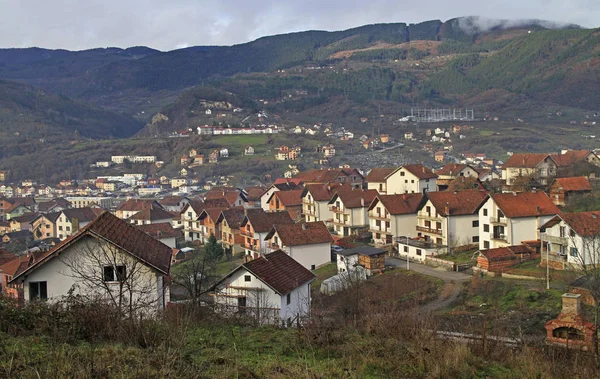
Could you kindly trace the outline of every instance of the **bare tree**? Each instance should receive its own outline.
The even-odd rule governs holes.
[[[132,316],[141,312],[146,313],[156,311],[164,294],[158,294],[158,279],[151,269],[137,258],[106,241],[92,237],[86,237],[73,247],[73,251],[58,256],[60,261],[68,268],[60,274],[73,278],[76,282],[71,291],[79,295],[92,299],[106,301],[113,305],[122,315]]]

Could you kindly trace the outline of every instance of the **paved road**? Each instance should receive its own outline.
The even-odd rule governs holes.
[[[471,276],[460,272],[448,271],[444,269],[438,269],[418,263],[410,262],[410,271],[418,272],[420,274],[440,279],[444,281],[444,286],[441,291],[440,295],[437,299],[422,306],[419,308],[420,313],[427,313],[450,306],[458,297],[462,289],[462,284],[472,278]],[[386,265],[397,267],[402,269],[406,269],[406,260],[395,258],[386,258]]]

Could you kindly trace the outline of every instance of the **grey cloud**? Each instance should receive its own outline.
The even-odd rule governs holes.
[[[496,25],[494,19],[506,19],[509,24],[518,19],[533,19],[548,20],[559,23],[573,23],[588,27],[597,27],[600,19],[600,1],[596,0],[457,0],[453,2],[438,0],[419,2],[404,0],[286,0],[282,1],[264,0],[173,0],[169,1],[159,0],[61,0],[0,0],[3,22],[0,26],[0,47],[23,47],[36,46],[52,48],[83,49],[95,47],[144,45],[164,50],[196,45],[217,45],[242,43],[267,35],[312,29],[339,30],[377,22],[405,22],[414,23],[434,19],[445,20],[456,17],[474,15],[482,16],[470,27],[487,28]]]

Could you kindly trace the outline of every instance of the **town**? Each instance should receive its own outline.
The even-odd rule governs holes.
[[[241,188],[215,183],[198,184],[179,178],[148,178],[140,174],[125,174],[121,177],[101,177],[83,182],[63,181],[54,188],[27,180],[15,185],[7,182],[10,172],[1,171],[0,228],[1,237],[0,274],[3,294],[21,303],[65,297],[74,287],[101,292],[98,286],[109,292],[112,285],[135,277],[135,285],[129,289],[131,309],[155,313],[190,299],[200,299],[223,316],[241,314],[258,320],[261,324],[300,325],[310,319],[313,294],[320,292],[332,297],[359,281],[370,280],[391,269],[429,266],[462,275],[520,277],[518,267],[531,264],[552,273],[563,271],[584,279],[600,256],[596,243],[600,234],[599,211],[585,211],[585,205],[596,202],[600,159],[592,150],[565,150],[555,154],[514,153],[501,165],[480,154],[462,153],[461,163],[447,163],[434,169],[420,164],[406,164],[396,167],[376,167],[365,172],[349,166],[289,172],[269,184]],[[565,296],[563,313],[546,324],[550,343],[572,345],[587,349],[594,344],[579,310],[576,318],[564,316],[580,309],[582,300],[592,304],[597,298],[593,289],[578,284]],[[224,261],[239,263],[228,272],[207,282],[205,271],[191,273],[198,283],[178,282],[177,269],[181,266],[189,280],[189,262],[208,245],[221,250]],[[100,285],[89,279],[74,262],[81,259],[101,262]],[[108,164],[122,164],[126,161],[158,163],[153,156],[113,156]],[[120,254],[92,253],[102,247],[90,247],[90,236],[118,248]],[[193,149],[181,158],[182,171],[204,157]],[[277,159],[293,160],[298,149],[278,148]],[[227,158],[227,148],[208,153],[208,161]],[[319,288],[314,287],[322,268],[327,268],[326,277],[319,277]],[[326,145],[324,155],[335,154]]]

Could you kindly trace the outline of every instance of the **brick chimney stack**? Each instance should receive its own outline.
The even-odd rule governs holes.
[[[571,316],[573,317],[581,315],[581,294],[566,293],[562,295],[562,309],[561,314]]]

